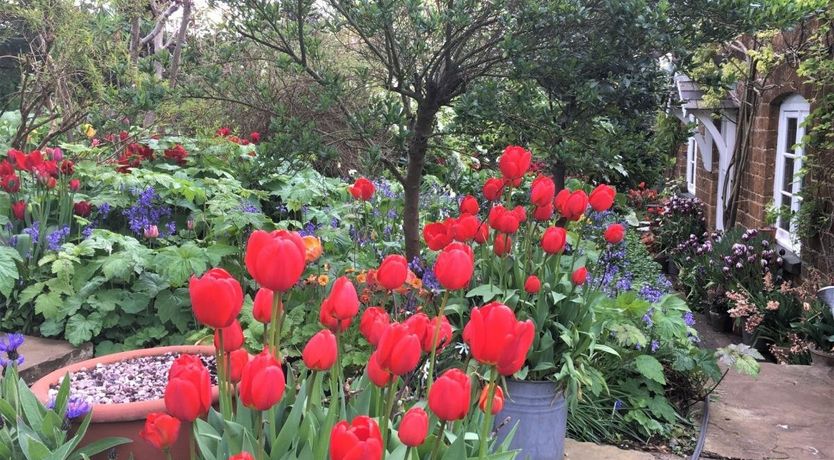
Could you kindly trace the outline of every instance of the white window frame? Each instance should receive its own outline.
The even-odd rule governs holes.
[[[775,224],[776,232],[776,239],[779,244],[799,255],[801,243],[797,235],[796,222],[791,216],[799,210],[802,199],[798,195],[802,186],[802,180],[797,174],[801,172],[804,150],[801,141],[805,134],[804,122],[810,111],[810,104],[801,96],[796,94],[787,98],[780,106],[775,161],[775,170],[773,190],[773,202],[776,209],[780,210],[786,205],[790,210],[792,215],[786,216],[780,215]],[[792,179],[790,192],[783,190],[783,186],[786,172],[785,167],[786,159],[794,159],[793,174],[796,176]],[[797,122],[795,143],[788,143],[788,122],[789,118],[795,118]],[[789,231],[782,228],[783,219],[791,219],[789,226]],[[796,146],[791,153],[787,149],[792,145]]]
[[[693,195],[696,195],[697,189],[697,173],[698,151],[697,142],[694,135],[689,137],[687,145],[686,164],[686,184],[687,192]],[[690,123],[695,123],[695,118],[691,115],[687,118],[689,118]]]

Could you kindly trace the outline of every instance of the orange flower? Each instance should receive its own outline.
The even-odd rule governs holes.
[[[323,249],[320,240],[316,237],[312,235],[309,235],[302,238],[305,248],[305,258],[308,263],[317,260],[323,254]]]
[[[325,286],[328,284],[329,280],[329,279],[328,275],[324,275],[324,274],[318,276],[317,281],[320,286]]]
[[[367,276],[365,272],[363,271],[356,276],[356,279],[358,283],[363,284],[366,282],[367,278]]]

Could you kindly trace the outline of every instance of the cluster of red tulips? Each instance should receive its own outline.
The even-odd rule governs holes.
[[[491,242],[493,253],[502,258],[513,251],[512,238],[527,220],[527,208],[519,205],[511,209],[499,204],[492,205],[484,222],[479,217],[480,203],[470,195],[461,201],[459,217],[426,225],[423,232],[428,248],[438,251],[433,270],[445,293],[434,317],[420,310],[409,316],[382,306],[363,305],[352,281],[344,276],[335,280],[318,313],[322,328],[303,348],[302,359],[307,369],[314,373],[330,372],[331,411],[336,411],[336,402],[345,399],[341,361],[342,337],[359,316],[359,331],[373,349],[366,368],[367,379],[377,388],[381,407],[378,419],[362,415],[321,428],[330,431],[329,450],[331,460],[383,459],[390,444],[388,435],[399,412],[398,439],[409,448],[416,448],[428,440],[431,418],[437,421],[432,458],[442,444],[448,423],[480,416],[479,455],[485,457],[493,416],[503,408],[505,394],[497,383],[498,376],[511,376],[523,368],[537,329],[531,320],[519,320],[512,308],[497,301],[471,309],[461,335],[473,358],[486,371],[484,383],[458,368],[447,369],[435,378],[436,355],[453,340],[453,328],[444,313],[450,292],[468,289],[475,273],[475,252],[471,244],[478,243],[483,253]],[[260,287],[254,302],[254,318],[266,324],[263,350],[253,358],[242,348],[243,336],[237,319],[243,303],[243,291],[238,281],[219,267],[192,278],[189,287],[194,315],[200,323],[215,330],[220,412],[227,420],[233,416],[235,401],[255,411],[267,411],[283,399],[286,382],[280,354],[285,295],[297,284],[311,258],[320,256],[322,247],[309,244],[295,232],[280,230],[269,233],[257,230],[249,238],[244,259],[247,270]],[[159,448],[167,449],[176,439],[180,421],[191,422],[208,414],[211,400],[209,373],[199,359],[181,355],[171,367],[165,395],[167,414],[151,414],[142,435]],[[589,195],[580,190],[555,192],[554,182],[544,175],[533,179],[530,196],[534,221],[545,222],[557,212],[567,221],[580,220],[589,206],[598,211],[609,209],[614,201],[615,189],[602,184]],[[496,201],[514,187],[519,187],[530,168],[531,154],[520,147],[510,146],[500,158],[501,178],[487,179],[483,191],[487,200]],[[406,283],[410,273],[406,257],[395,254],[385,257],[372,274],[377,287],[393,293]],[[427,401],[403,411],[396,410],[398,386],[422,365],[426,366]],[[564,226],[547,226],[537,241],[545,255],[559,254],[566,248],[568,237]],[[373,184],[362,177],[348,189],[356,199],[367,200],[374,194]],[[607,242],[614,244],[622,240],[624,229],[616,223],[604,231]],[[532,273],[523,281],[526,292],[535,293],[541,289],[541,281]],[[585,283],[586,267],[578,267],[570,276],[575,286]],[[478,400],[472,404],[473,385],[482,386]],[[252,458],[244,452],[231,458]]]

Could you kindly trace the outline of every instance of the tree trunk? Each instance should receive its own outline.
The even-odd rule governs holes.
[[[556,192],[560,191],[565,188],[566,174],[566,167],[563,161],[558,160],[551,166],[551,172],[555,187]]]
[[[137,14],[131,18],[129,53],[131,63],[136,64],[138,60],[140,52],[140,39],[141,41],[140,32],[140,23],[141,19]]]
[[[179,29],[176,38],[175,47],[172,56],[169,73],[169,83],[171,88],[176,87],[178,72],[180,64],[182,49],[184,45],[187,30],[192,10],[192,3],[190,0],[186,0],[183,4],[182,17]]]
[[[418,256],[421,248],[419,211],[420,207],[420,191],[422,180],[422,176],[428,144],[428,139],[432,132],[433,126],[438,109],[434,104],[424,103],[417,108],[417,115],[413,129],[413,136],[409,143],[408,150],[408,162],[404,185],[404,205],[403,230],[405,237],[405,243],[406,257],[409,261]]]

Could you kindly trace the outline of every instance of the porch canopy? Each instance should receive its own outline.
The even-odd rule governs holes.
[[[678,101],[669,106],[669,111],[685,123],[694,123],[692,133],[700,155],[704,170],[711,173],[713,166],[713,151],[718,153],[718,180],[716,186],[716,206],[715,227],[721,231],[724,227],[724,211],[726,207],[726,191],[731,187],[731,183],[726,184],[736,139],[738,103],[729,97],[722,99],[716,104],[708,104],[704,99],[704,93],[695,82],[685,75],[679,73],[674,76],[674,99]]]

